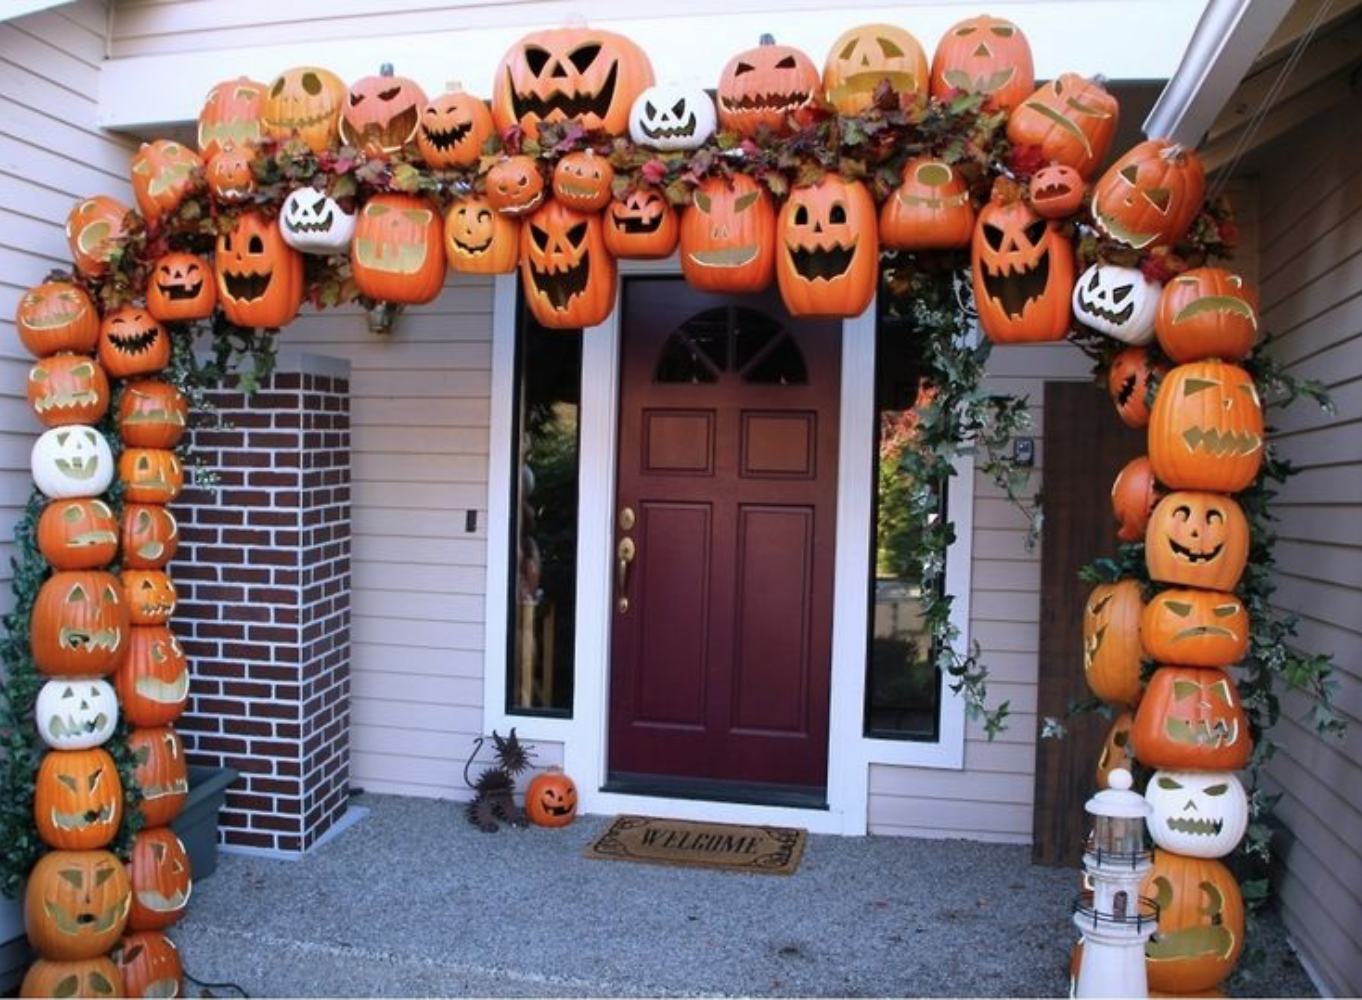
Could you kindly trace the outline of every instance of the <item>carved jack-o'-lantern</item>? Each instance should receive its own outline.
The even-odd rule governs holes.
[[[95,348],[98,340],[99,315],[88,295],[80,286],[67,282],[45,282],[30,289],[21,297],[16,312],[16,327],[21,342],[35,357],[45,357],[61,352],[91,353]]]
[[[1234,773],[1160,770],[1150,779],[1144,795],[1152,810],[1147,822],[1151,837],[1159,847],[1188,857],[1219,858],[1233,851],[1245,833],[1248,822],[1248,801],[1244,788]]]
[[[346,210],[338,201],[321,190],[309,186],[295,189],[286,198],[281,208],[278,223],[284,242],[299,252],[327,255],[343,254],[349,251],[356,224],[356,213]]]
[[[1111,492],[1113,511],[1119,528],[1116,536],[1123,542],[1137,542],[1144,539],[1147,525],[1159,498],[1159,491],[1148,456],[1139,456],[1126,464],[1115,479]]]
[[[287,325],[295,316],[304,296],[302,257],[284,242],[277,226],[258,212],[242,212],[231,231],[219,235],[216,242],[215,265],[219,302],[228,319],[239,326],[275,328]]]
[[[144,217],[149,220],[158,219],[161,215],[175,211],[194,185],[194,171],[203,167],[200,156],[186,146],[172,140],[161,139],[150,143],[143,143],[132,159],[131,168],[132,185],[136,202]]]
[[[31,451],[31,472],[35,485],[50,499],[100,496],[113,480],[114,466],[111,450],[103,435],[92,427],[81,425],[69,425],[48,430],[37,439]]]
[[[134,839],[129,870],[132,892],[132,902],[128,926],[133,931],[159,930],[175,923],[183,914],[191,896],[192,886],[189,858],[183,842],[166,826],[140,830]]]
[[[168,574],[160,570],[146,570],[126,569],[119,575],[124,595],[129,607],[131,625],[163,625],[168,622],[176,607],[177,593],[173,582]]]
[[[1176,277],[1163,289],[1156,317],[1156,329],[1161,349],[1174,361],[1181,363],[1215,357],[1227,361],[1239,361],[1251,350],[1258,337],[1257,295],[1237,274],[1221,268],[1205,267],[1187,271]]]
[[[124,220],[129,211],[127,207],[109,196],[98,195],[78,202],[68,215],[65,231],[76,269],[83,275],[97,277],[107,272],[110,255],[119,240],[125,235]]]
[[[29,940],[34,949],[47,958],[66,961],[90,958],[109,952],[122,934],[130,907],[130,884],[125,868],[115,855],[105,850],[77,851],[57,850],[44,855],[29,874],[25,898],[25,924]]]
[[[1092,266],[1080,276],[1073,289],[1072,301],[1075,318],[1090,328],[1130,345],[1146,345],[1154,339],[1154,318],[1162,288],[1159,283],[1147,280],[1139,269],[1098,263]]]
[[[1146,970],[1150,989],[1182,996],[1213,988],[1231,972],[1243,948],[1245,921],[1243,899],[1234,875],[1219,861],[1187,856],[1165,850],[1155,850],[1152,867],[1141,885],[1140,894],[1154,899],[1159,905],[1158,932],[1146,945]]]
[[[1201,207],[1204,188],[1204,171],[1196,153],[1160,139],[1151,139],[1138,144],[1114,163],[1095,184],[1093,192],[1093,216],[1098,229],[1111,238],[1136,249],[1175,244],[1185,233]]]
[[[1147,529],[1145,555],[1150,578],[1162,582],[1221,591],[1231,591],[1236,587],[1247,562],[1249,538],[1247,521],[1240,506],[1230,497],[1214,493],[1183,491],[1168,494],[1155,508]]]
[[[616,267],[613,259],[605,248],[600,215],[578,213],[555,200],[548,203],[526,220],[522,228],[520,262],[522,285],[527,303],[540,324],[550,328],[584,328],[602,323],[613,308],[616,289]]]
[[[1221,667],[1236,663],[1246,653],[1249,637],[1249,618],[1242,602],[1233,593],[1194,589],[1169,589],[1157,594],[1144,609],[1141,626],[1141,638],[1147,655],[1158,662],[1203,667]]]
[[[929,64],[924,50],[916,38],[907,31],[894,25],[877,23],[858,26],[847,30],[834,41],[825,61],[822,78],[822,90],[826,102],[843,115],[859,115],[871,108],[876,89],[886,81],[900,99],[926,93],[930,74]]]
[[[141,727],[155,727],[171,723],[182,713],[188,702],[189,684],[188,662],[178,641],[168,627],[147,625],[130,627],[127,655],[114,675],[115,683],[124,714],[131,724]]]
[[[317,67],[305,66],[286,70],[271,83],[263,108],[262,121],[266,134],[282,141],[295,137],[301,140],[315,153],[321,153],[335,144],[338,133],[338,122],[347,94],[347,87],[334,73]]]
[[[38,694],[35,707],[35,720],[40,737],[47,746],[55,750],[84,750],[100,746],[113,735],[119,716],[119,708],[114,688],[104,679],[97,677],[69,677],[46,681]]]
[[[609,31],[576,27],[541,30],[525,35],[506,52],[494,76],[491,109],[496,128],[501,131],[518,124],[530,138],[538,138],[540,123],[579,119],[586,130],[602,130],[613,136],[626,134],[629,111],[640,92],[655,83],[651,64],[642,49],[629,39]]]
[[[755,137],[763,127],[777,137],[791,132],[790,119],[802,120],[805,113],[815,107],[822,86],[819,72],[808,56],[794,47],[776,44],[772,35],[762,35],[759,46],[741,52],[730,60],[722,70],[717,90],[718,115],[720,126],[746,137]]]
[[[436,170],[477,164],[487,139],[495,132],[490,111],[480,98],[455,89],[436,97],[422,110],[416,136],[416,142],[426,166]]]
[[[157,259],[146,290],[147,310],[158,322],[169,322],[199,319],[211,316],[216,307],[217,293],[210,266],[200,257],[192,253],[171,252]]]
[[[118,543],[117,526],[112,510],[103,501],[92,499],[54,500],[45,507],[40,517],[37,531],[39,547],[44,559],[58,570],[98,569],[112,562],[117,552]]]
[[[155,380],[139,380],[125,384],[119,404],[117,418],[120,436],[125,445],[133,447],[167,449],[175,447],[186,428],[188,409],[187,400],[175,386]]]
[[[134,762],[133,778],[143,794],[141,809],[148,827],[164,826],[170,823],[184,806],[188,792],[187,765],[181,740],[172,726],[133,729],[127,743]]]
[[[1132,579],[1096,585],[1089,598],[1083,615],[1083,645],[1085,677],[1093,693],[1104,700],[1129,706],[1138,704],[1142,693],[1141,664],[1143,651],[1140,640],[1140,618],[1143,605],[1139,583]]]
[[[264,135],[261,120],[268,89],[265,84],[243,77],[217,84],[211,89],[199,114],[197,137],[198,149],[205,164],[222,149],[258,144]]]
[[[1134,713],[1125,710],[1116,716],[1109,727],[1099,754],[1095,775],[1095,784],[1099,789],[1108,787],[1111,772],[1118,768],[1133,771],[1135,758],[1132,752],[1130,736],[1134,718]]]
[[[1159,481],[1173,488],[1232,493],[1243,489],[1255,480],[1263,459],[1264,416],[1253,380],[1244,369],[1215,361],[1202,361],[1176,366],[1162,381],[1152,411],[1149,429],[1149,455]]]
[[[38,958],[30,966],[23,979],[18,995],[25,998],[66,997],[110,998],[127,996],[118,967],[108,956],[100,955],[89,959],[66,961]]]
[[[98,359],[110,377],[119,378],[161,371],[170,361],[170,340],[166,329],[147,311],[128,306],[113,311],[105,315],[101,324]]]
[[[578,798],[575,783],[558,769],[551,769],[534,777],[526,791],[525,808],[528,818],[536,825],[548,827],[561,827],[569,825],[575,817],[578,804]]]
[[[125,488],[124,498],[133,503],[170,504],[177,498],[184,485],[183,469],[175,452],[170,449],[138,448],[126,448],[118,459],[119,477]]]
[[[878,279],[879,255],[875,204],[864,184],[829,173],[814,185],[792,189],[782,208],[777,223],[777,280],[786,309],[795,317],[812,316],[839,317],[861,315],[873,298]]]
[[[624,197],[611,203],[604,214],[604,236],[606,247],[613,256],[622,259],[661,259],[670,256],[675,250],[679,241],[680,227],[677,212],[660,192],[646,187],[638,187]]]
[[[744,174],[736,174],[730,179],[708,178],[693,192],[693,204],[682,214],[679,240],[684,279],[694,287],[707,291],[745,293],[759,292],[768,286],[775,270],[776,248],[776,215],[768,189]]]
[[[560,160],[554,169],[552,187],[554,197],[572,209],[583,212],[598,212],[611,201],[611,185],[616,173],[607,160],[588,149],[569,153]]]
[[[495,210],[485,197],[470,195],[453,203],[446,213],[444,224],[444,244],[446,261],[450,269],[467,273],[490,274],[504,274],[513,272],[518,264],[520,222],[515,218]]]
[[[910,250],[947,249],[968,246],[974,229],[975,214],[964,178],[943,161],[925,157],[909,159],[903,167],[900,186],[881,207],[879,236],[886,248]]]
[[[524,215],[538,208],[544,197],[544,181],[536,160],[528,156],[519,155],[501,158],[487,173],[487,200],[500,212],[511,215]]]
[[[950,28],[938,43],[933,59],[930,84],[930,95],[942,100],[954,91],[986,95],[985,107],[1011,111],[1034,90],[1034,70],[1029,44],[1020,29],[1008,20],[982,15],[961,22]]]
[[[1113,357],[1108,374],[1108,388],[1119,417],[1128,426],[1138,429],[1148,425],[1151,411],[1148,402],[1151,384],[1156,383],[1167,374],[1168,367],[1160,361],[1155,361],[1145,347],[1130,347],[1121,351]]]
[[[421,112],[429,102],[426,94],[414,80],[394,75],[392,64],[383,64],[378,76],[362,77],[349,88],[339,125],[340,140],[368,155],[375,156],[398,152],[416,137]]]
[[[111,953],[111,957],[118,967],[128,997],[156,998],[178,996],[184,973],[181,960],[174,942],[164,932],[149,930],[126,934]]]
[[[173,515],[164,505],[128,503],[124,508],[120,534],[121,564],[126,568],[151,569],[163,568],[174,556],[178,546],[178,526]]]
[[[1013,146],[1037,146],[1044,160],[1057,162],[1073,169],[1085,180],[1091,178],[1105,159],[1119,120],[1119,103],[1100,83],[1072,73],[1064,73],[1039,88],[1011,112],[1006,132]]]
[[[630,136],[635,144],[661,151],[692,150],[704,145],[717,128],[717,117],[713,101],[703,89],[672,84],[650,86],[639,94],[632,106],[629,121]]]
[[[110,843],[117,832],[122,813],[123,793],[116,766],[111,755],[100,747],[79,750],[53,750],[43,756],[35,781],[33,815],[36,830],[48,846],[63,850],[90,850],[103,847]]]
[[[27,397],[30,407],[41,422],[48,427],[97,423],[107,411],[110,399],[108,380],[101,366],[94,359],[84,355],[62,354],[40,360],[31,367],[27,384]]]
[[[990,339],[997,343],[1051,341],[1064,339],[1071,320],[1070,298],[1074,280],[1073,249],[1056,222],[1041,219],[1023,200],[1005,206],[992,201],[980,211],[971,244],[971,260],[976,304],[981,328]]]
[[[130,618],[117,579],[110,573],[99,571],[63,571],[54,574],[42,584],[32,612],[30,646],[35,663],[40,671],[51,676],[82,677],[103,676],[113,671],[123,659]]]
[[[254,146],[226,147],[206,162],[205,173],[208,190],[215,201],[229,205],[246,201],[254,192],[257,186],[253,167],[258,155]]]
[[[1223,669],[1180,666],[1161,666],[1155,671],[1137,714],[1132,736],[1137,757],[1145,766],[1174,769],[1232,771],[1243,767],[1252,752],[1251,738],[1242,703],[1235,683]]]
[[[411,195],[385,193],[371,197],[360,211],[352,243],[352,264],[355,282],[362,294],[383,301],[411,304],[427,303],[435,298],[443,286],[445,271],[442,220],[432,204],[423,198]]]
[[[1082,206],[1087,187],[1076,169],[1062,164],[1050,164],[1036,171],[1030,182],[1028,190],[1032,207],[1039,216],[1049,219],[1063,219],[1075,214]]]

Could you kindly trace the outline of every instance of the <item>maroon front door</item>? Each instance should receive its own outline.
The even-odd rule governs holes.
[[[624,293],[615,546],[615,587],[609,747],[610,778],[615,787],[647,786],[649,779],[686,794],[739,786],[823,790],[826,784],[840,360],[840,322],[791,320],[775,296],[724,297],[691,290],[680,279],[630,279]]]

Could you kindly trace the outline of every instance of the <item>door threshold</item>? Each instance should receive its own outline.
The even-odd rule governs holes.
[[[674,776],[612,773],[601,787],[602,792],[639,796],[772,806],[826,811],[828,807],[826,787],[773,784],[715,779],[697,779]]]

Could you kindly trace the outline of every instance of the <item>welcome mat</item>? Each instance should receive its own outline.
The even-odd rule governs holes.
[[[789,828],[710,823],[622,815],[586,849],[586,857],[786,875],[794,873],[799,864],[807,837],[807,831]]]

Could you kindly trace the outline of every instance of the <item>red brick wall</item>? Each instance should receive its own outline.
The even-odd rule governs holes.
[[[226,845],[290,852],[306,850],[346,811],[349,785],[350,429],[348,378],[305,356],[280,370],[252,396],[226,390],[212,394],[224,426],[194,430],[193,452],[221,477],[219,490],[187,489],[173,509],[180,523],[181,544],[170,569],[179,591],[176,631],[191,659],[191,705],[178,722],[192,764],[233,767],[243,776],[230,788],[220,820],[221,838]]]

